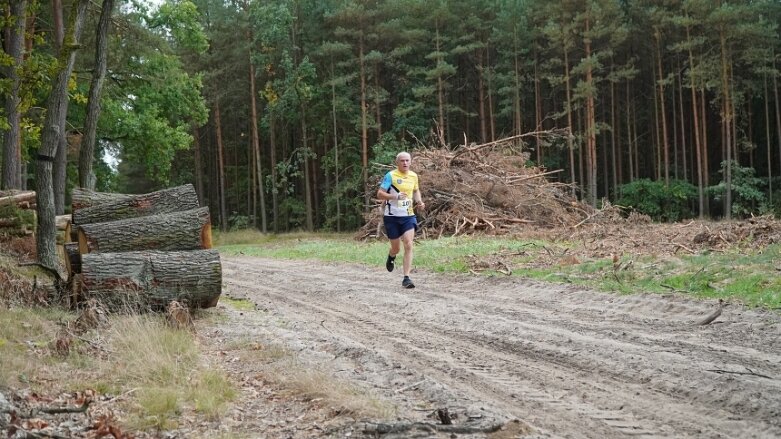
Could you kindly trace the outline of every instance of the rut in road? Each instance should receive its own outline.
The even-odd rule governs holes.
[[[416,290],[401,289],[399,275],[377,267],[241,257],[223,257],[225,293],[245,297],[269,312],[258,316],[264,333],[308,355],[336,375],[372,389],[396,404],[403,419],[422,421],[421,406],[448,407],[464,422],[518,419],[530,425],[539,436],[613,437],[630,436],[781,437],[781,317],[771,312],[751,311],[729,304],[715,323],[702,327],[692,324],[711,312],[715,304],[655,295],[618,296],[561,285],[511,278],[494,278],[415,273]]]

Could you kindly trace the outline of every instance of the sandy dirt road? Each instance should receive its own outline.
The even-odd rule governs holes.
[[[777,313],[747,310],[731,303],[712,324],[701,326],[693,324],[715,311],[717,304],[656,295],[619,296],[580,289],[572,286],[517,279],[414,273],[415,289],[401,289],[399,273],[388,273],[381,267],[223,256],[224,294],[246,298],[257,304],[258,312],[235,314],[221,335],[273,339],[334,376],[371,391],[396,405],[398,421],[437,423],[430,415],[439,408],[447,408],[457,426],[466,428],[454,437],[492,437],[480,429],[517,420],[529,427],[506,437],[725,437],[781,437],[781,319]]]

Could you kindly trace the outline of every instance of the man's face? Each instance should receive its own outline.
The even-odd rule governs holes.
[[[411,158],[410,156],[405,154],[398,157],[396,161],[397,166],[399,170],[403,172],[407,172],[409,170],[411,162]]]

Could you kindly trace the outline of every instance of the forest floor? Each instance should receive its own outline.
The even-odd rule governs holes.
[[[185,411],[176,428],[156,433],[138,432],[117,437],[309,438],[314,437],[439,437],[490,438],[533,437],[780,437],[781,429],[781,317],[778,312],[689,299],[677,294],[648,294],[620,295],[593,291],[573,285],[541,282],[515,277],[494,277],[413,272],[416,289],[401,289],[399,272],[389,273],[383,267],[223,255],[223,296],[217,308],[205,311],[196,321],[197,339],[207,363],[224,371],[237,386],[238,396],[225,415],[210,421]],[[732,235],[777,236],[778,224],[762,220],[753,223],[650,225],[584,238],[568,254],[584,258],[619,250],[641,253],[708,245],[726,249]],[[87,415],[52,415],[46,423],[70,422],[59,431],[83,432],[64,437],[108,437],[111,421],[104,421],[104,430],[84,430],[104,410],[115,410],[115,396],[93,406]],[[720,314],[708,324],[697,324],[719,310]],[[561,263],[556,257],[539,263]]]

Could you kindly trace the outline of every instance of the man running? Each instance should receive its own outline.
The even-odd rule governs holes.
[[[381,183],[377,195],[379,199],[383,201],[383,219],[387,235],[390,241],[390,250],[386,262],[386,267],[389,272],[393,272],[395,265],[395,259],[400,250],[400,242],[404,245],[402,286],[406,288],[414,288],[415,286],[409,276],[411,271],[413,252],[413,240],[417,225],[414,208],[424,209],[426,204],[422,201],[417,174],[409,169],[412,161],[411,156],[408,152],[400,152],[396,157],[395,163],[397,168],[387,173]]]

